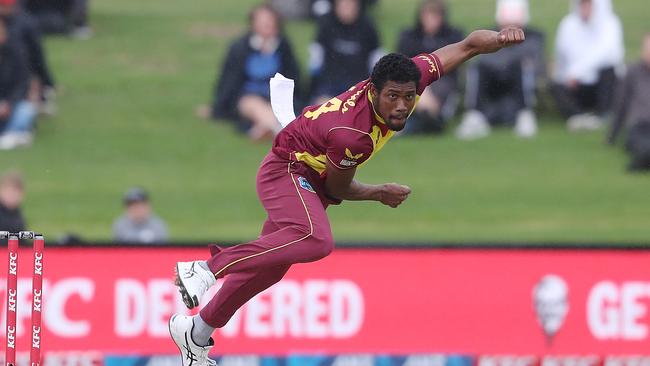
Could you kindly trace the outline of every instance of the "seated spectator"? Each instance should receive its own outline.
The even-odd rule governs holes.
[[[610,111],[612,98],[617,78],[615,71],[623,65],[624,59],[623,28],[620,21],[613,11],[611,0],[580,0],[575,2],[573,11],[562,20],[557,31],[554,81],[552,89],[560,111],[567,120],[567,125],[570,130],[597,129],[603,126],[602,118]]]
[[[18,232],[26,230],[26,224],[21,212],[21,207],[24,197],[24,184],[22,176],[16,172],[9,172],[0,177],[0,231]]]
[[[92,31],[87,22],[88,14],[88,0],[25,0],[24,5],[26,10],[35,17],[42,32],[49,34],[67,34],[75,38],[82,39],[86,39],[92,36]]]
[[[463,33],[458,29],[448,24],[447,8],[444,0],[424,0],[419,7],[416,17],[416,23],[414,28],[403,31],[400,35],[397,50],[401,53],[411,57],[424,53],[429,53],[450,44],[463,40]],[[415,133],[438,133],[443,131],[448,120],[454,116],[458,102],[458,72],[454,71],[427,87],[421,96],[414,112],[409,118],[404,133],[408,134]]]
[[[30,145],[32,141],[32,128],[36,113],[35,105],[26,99],[29,80],[27,66],[16,44],[16,40],[9,37],[5,21],[0,19],[0,150],[7,150]]]
[[[152,210],[147,192],[137,186],[127,191],[124,197],[124,204],[126,208],[126,212],[113,223],[113,236],[114,240],[120,243],[128,243],[132,244],[139,243],[165,243],[168,239],[168,233],[166,225],[159,217],[153,215]]]
[[[316,41],[310,47],[310,72],[312,77],[311,94],[313,104],[320,104],[343,92],[360,81],[368,78],[372,67],[384,53],[380,48],[378,33],[372,21],[362,13],[360,0],[336,0],[334,12],[319,19]],[[341,72],[342,68],[346,72]]]
[[[617,96],[614,108],[614,117],[608,137],[608,142],[613,145],[622,131],[626,136],[626,149],[632,158],[627,168],[632,171],[650,170],[650,33],[647,33],[643,41],[640,62],[630,67]]]
[[[276,12],[268,5],[259,5],[252,10],[249,17],[250,30],[230,46],[220,77],[215,89],[214,99],[211,107],[202,106],[197,109],[197,114],[204,118],[222,118],[236,120],[240,128],[245,131],[252,140],[257,141],[273,137],[281,128],[271,108],[269,80],[278,72],[289,78],[293,79],[299,84],[299,69],[291,46],[282,29],[282,21]]]
[[[534,110],[536,102],[536,85],[539,77],[543,77],[545,68],[544,55],[544,37],[542,33],[527,26],[530,18],[528,0],[499,0],[497,4],[496,21],[500,29],[511,26],[522,27],[526,34],[526,42],[520,45],[504,49],[496,53],[482,56],[468,68],[465,102],[466,111],[456,131],[457,138],[470,139],[480,138],[488,135],[492,127],[501,126],[513,127],[517,136],[526,138],[533,137],[537,132],[537,122]]]
[[[41,35],[38,25],[35,20],[16,3],[16,0],[0,0],[0,17],[6,21],[10,38],[13,39],[18,46],[23,57],[26,60],[30,75],[31,80],[28,93],[28,99],[33,103],[37,104],[38,108],[45,114],[54,114],[56,107],[54,103],[55,87],[55,83],[46,58]]]

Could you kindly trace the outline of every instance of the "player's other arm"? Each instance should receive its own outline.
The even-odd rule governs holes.
[[[385,205],[395,208],[401,204],[407,198],[411,191],[409,187],[393,183],[389,183],[376,185],[366,184],[353,180],[357,168],[341,169],[328,160],[326,169],[327,175],[325,183],[325,189],[330,196],[343,200],[351,200],[358,201],[363,200],[378,201]]]
[[[471,33],[463,40],[457,43],[451,44],[433,52],[439,59],[442,64],[442,68],[447,74],[463,63],[475,56],[482,54],[493,53],[503,48],[521,43],[526,39],[522,29],[514,27],[510,27],[504,29],[499,32],[487,30],[478,30]]]

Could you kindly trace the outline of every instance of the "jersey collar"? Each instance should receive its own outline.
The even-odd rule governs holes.
[[[388,132],[390,130],[386,124],[385,120],[379,114],[375,109],[374,100],[370,91],[370,89],[368,89],[367,94],[368,99],[372,107],[373,114],[374,116],[374,120],[379,123],[375,123],[380,129],[382,136],[386,136]]]

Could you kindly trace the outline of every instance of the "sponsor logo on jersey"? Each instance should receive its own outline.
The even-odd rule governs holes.
[[[354,154],[349,150],[351,149],[346,148],[345,151],[345,156],[347,157],[341,160],[340,165],[347,167],[351,167],[356,165],[358,164],[357,160],[363,157],[364,153]]]
[[[315,193],[317,193],[315,191],[307,179],[301,176],[298,176],[298,180],[300,187],[310,192]]]

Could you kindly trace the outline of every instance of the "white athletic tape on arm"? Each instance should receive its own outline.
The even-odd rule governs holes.
[[[294,83],[294,80],[284,77],[281,73],[277,73],[274,77],[270,79],[270,93],[272,109],[276,117],[282,126],[283,128],[293,121],[296,117],[293,107]]]

